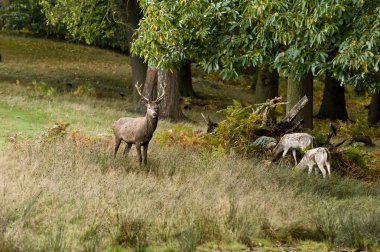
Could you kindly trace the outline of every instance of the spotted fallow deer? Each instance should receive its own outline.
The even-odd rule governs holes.
[[[144,166],[147,162],[147,152],[149,143],[153,136],[153,134],[156,129],[158,121],[159,109],[159,105],[164,97],[166,84],[165,83],[161,89],[161,93],[156,100],[152,101],[142,95],[141,90],[141,84],[139,87],[138,82],[135,86],[141,98],[141,100],[145,102],[147,109],[145,117],[130,118],[132,117],[124,117],[119,119],[114,123],[113,128],[115,139],[114,157],[116,157],[119,147],[122,141],[126,142],[125,155],[127,156],[133,144],[136,146],[138,160],[140,165],[144,162]],[[141,147],[143,147],[143,155],[141,155]]]
[[[319,147],[317,148],[311,149],[305,152],[305,154],[301,160],[298,165],[295,166],[295,169],[303,169],[307,167],[309,168],[308,173],[310,175],[312,171],[314,166],[317,165],[319,169],[322,173],[324,179],[326,176],[326,171],[323,166],[326,166],[328,175],[330,176],[331,172],[331,164],[330,166],[331,155],[328,149],[323,147]]]
[[[304,150],[308,147],[314,148],[313,147],[314,137],[306,133],[292,133],[290,134],[286,134],[282,136],[282,137],[276,146],[273,151],[274,155],[274,159],[272,160],[276,160],[278,156],[282,153],[282,157],[286,157],[285,156],[289,150],[292,150],[293,158],[294,156],[295,165],[297,165],[296,150],[299,149]]]

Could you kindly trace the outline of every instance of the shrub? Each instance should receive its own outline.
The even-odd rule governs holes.
[[[57,121],[52,127],[48,128],[46,132],[42,134],[42,136],[41,137],[43,142],[50,142],[62,137],[66,135],[67,131],[66,130],[70,124],[62,121]]]
[[[53,87],[50,86],[46,83],[42,81],[40,82],[35,81],[37,80],[33,80],[31,84],[28,85],[27,89],[32,92],[43,94],[49,96],[54,96],[57,94],[57,90]]]
[[[177,144],[182,146],[186,148],[201,147],[206,147],[210,145],[213,139],[211,135],[206,134],[201,131],[195,131],[189,126],[182,124],[175,124],[171,129],[161,132],[157,132],[154,137],[160,143],[172,145],[170,144]],[[215,145],[215,143],[211,144]]]
[[[95,87],[90,84],[86,84],[88,85],[81,85],[79,86],[72,92],[74,96],[83,97],[96,97],[96,91]]]
[[[274,125],[276,116],[281,112],[281,106],[283,103],[274,100],[261,104],[257,104],[244,107],[239,101],[234,100],[232,105],[221,111],[226,115],[225,119],[217,124],[218,126],[215,131],[215,135],[216,141],[213,141],[222,147],[227,151],[232,151],[246,155],[254,152],[258,147],[251,143],[258,137],[258,133],[268,131]]]

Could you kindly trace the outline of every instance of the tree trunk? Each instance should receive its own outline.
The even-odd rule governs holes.
[[[151,101],[156,99],[157,97],[157,69],[150,66],[149,65],[146,74],[146,78],[144,83],[144,87],[142,92],[143,96],[147,98]],[[146,111],[146,107],[144,102],[140,100],[139,105],[137,111],[140,113],[145,113]]]
[[[130,49],[133,40],[133,35],[138,26],[139,21],[143,16],[137,0],[123,0],[123,8],[125,11],[124,19],[127,26],[127,41]],[[144,63],[143,59],[137,56],[130,55],[130,59],[132,71],[132,86],[134,86],[137,82],[144,83],[147,69],[147,64]],[[133,94],[134,99],[137,100],[138,96],[136,90],[133,88],[134,91]],[[138,110],[138,105],[137,108]]]
[[[251,67],[246,67],[246,68],[242,70],[242,74],[249,76],[252,80],[250,88],[253,91],[255,91],[257,79],[258,68],[250,66]]]
[[[173,70],[164,70],[160,69],[158,72],[158,86],[161,87],[164,83],[166,84],[165,95],[160,105],[160,116],[164,118],[168,118],[174,121],[178,121],[185,118],[181,109],[180,102],[180,98],[178,80],[178,76],[177,71]]]
[[[348,116],[346,108],[345,96],[344,91],[344,86],[340,84],[339,80],[335,79],[328,73],[326,73],[325,81],[325,85],[322,102],[319,112],[317,116],[319,118],[328,118],[332,120],[337,120],[335,119],[343,120],[347,120]]]
[[[279,76],[277,70],[272,71],[272,72],[267,69],[257,69],[257,80],[255,89],[254,100],[255,103],[262,103],[266,101],[267,99],[271,99],[277,97],[278,95],[279,80]]]
[[[375,92],[377,93],[373,93],[372,96],[371,100],[370,109],[368,115],[368,122],[370,125],[374,125],[380,122],[380,92]]]
[[[288,79],[287,92],[287,112],[289,112],[294,105],[304,96],[306,95],[308,99],[308,103],[297,115],[296,120],[304,119],[303,127],[311,129],[313,128],[313,75],[310,73],[305,76],[299,80],[291,78]]]
[[[256,87],[258,78],[258,72],[260,72],[256,69],[253,73],[252,71],[252,82],[250,88],[251,90],[255,92],[256,91]]]
[[[191,63],[190,61],[186,61],[180,68],[178,72],[179,91],[181,96],[186,97],[196,97],[196,95],[193,88],[192,82]]]

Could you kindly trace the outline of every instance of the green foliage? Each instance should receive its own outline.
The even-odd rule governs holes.
[[[83,97],[96,97],[97,94],[96,91],[95,87],[90,84],[86,84],[88,85],[81,85],[76,88],[72,93],[74,96]]]
[[[68,39],[84,42],[88,44],[106,47],[116,48],[125,51],[128,47],[126,39],[127,33],[127,26],[122,22],[121,11],[118,0],[113,1],[95,0],[88,1],[84,0],[79,1],[69,0],[59,0],[55,1],[47,0],[41,0],[42,10],[46,17],[48,25],[52,26],[53,29],[61,26],[65,26],[65,37]]]
[[[100,0],[82,1],[64,0],[18,0],[5,2],[3,7],[0,7],[0,23],[3,29],[12,30],[26,30],[33,33],[68,39],[72,41],[82,42],[91,45],[114,48],[119,50],[126,51],[128,47],[126,36],[127,36],[127,28],[122,19],[121,8],[117,0],[110,1]]]
[[[343,158],[348,162],[364,170],[368,169],[367,165],[366,164],[366,158],[367,154],[365,152],[358,148],[352,147],[350,147],[344,151],[343,154]]]
[[[349,176],[361,179],[376,179],[378,170],[378,161],[375,157],[370,155],[365,151],[360,148],[350,146],[350,147],[338,151],[333,153],[332,158],[332,166],[336,171],[342,175]]]
[[[38,82],[35,80],[26,88],[30,91],[45,94],[48,96],[54,96],[57,94],[57,90],[53,87],[50,86],[46,83],[42,81]]]
[[[150,64],[161,67],[173,68],[184,60],[189,59],[198,62],[206,72],[218,71],[224,79],[236,77],[243,68],[260,65],[278,69],[286,76],[300,78],[311,71],[315,75],[321,75],[327,71],[343,82],[366,85],[372,81],[371,87],[375,87],[374,77],[379,71],[379,60],[380,8],[377,1],[341,0],[321,4],[318,0],[306,0],[293,2],[268,0],[260,1],[228,1],[220,0],[210,2],[206,0],[193,2],[178,0],[167,0],[163,1],[140,1],[145,17],[141,22],[131,50],[147,60]]]
[[[221,111],[225,114],[225,119],[218,123],[218,126],[215,131],[215,142],[222,146],[226,150],[232,150],[245,155],[252,153],[256,150],[261,149],[262,145],[259,149],[259,145],[268,140],[258,141],[261,143],[253,143],[257,137],[256,132],[272,126],[272,120],[277,116],[276,112],[281,103],[274,103],[271,101],[265,103],[246,106],[245,107],[238,101],[234,100],[232,105]],[[274,139],[269,140],[273,141]]]
[[[229,106],[223,111],[226,115],[225,119],[218,123],[218,126],[215,131],[215,137],[219,140],[225,150],[233,149],[241,153],[248,153],[250,144],[254,139],[255,135],[252,131],[257,128],[261,123],[259,116],[253,113],[252,114],[253,108],[252,106],[243,107],[241,103],[235,100],[234,99],[233,105]]]
[[[4,3],[0,4],[0,25],[0,29],[13,30],[19,30],[26,29],[29,31],[41,34],[48,34],[57,33],[57,31],[52,32],[45,22],[47,20],[41,11],[42,7],[39,0],[13,0],[11,1],[4,1]]]

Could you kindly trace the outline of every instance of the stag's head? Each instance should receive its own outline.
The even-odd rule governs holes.
[[[159,105],[164,97],[165,95],[166,82],[162,87],[161,85],[161,93],[156,100],[152,101],[144,96],[142,94],[141,89],[142,85],[139,86],[137,82],[135,86],[137,90],[137,91],[140,96],[142,101],[146,104],[147,109],[147,113],[150,117],[155,118],[157,118],[159,113]]]

